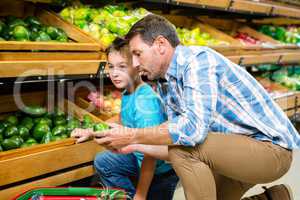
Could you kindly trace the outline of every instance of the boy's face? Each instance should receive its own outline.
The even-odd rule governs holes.
[[[108,61],[109,75],[112,82],[115,86],[116,87],[120,89],[124,89],[130,86],[133,82],[133,81],[138,74],[137,70],[134,69],[131,64],[130,59],[128,59],[124,56],[119,53],[121,52],[114,51],[108,54]]]

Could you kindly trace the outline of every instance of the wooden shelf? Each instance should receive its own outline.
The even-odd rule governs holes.
[[[262,1],[240,0],[160,0],[162,1],[154,0],[147,2],[158,2],[171,4],[180,6],[181,5],[201,8],[214,9],[222,10],[232,12],[236,12],[256,15],[275,16],[282,16],[289,17],[300,18],[300,6],[296,6],[284,4],[268,1]]]
[[[102,61],[98,60],[42,60],[38,61],[0,61],[0,78],[22,77],[41,76],[59,76],[70,75],[96,75],[99,68],[99,66]]]
[[[59,17],[56,13],[42,8],[28,2],[4,0],[0,2],[0,16],[14,15],[18,12],[17,17],[35,16],[43,25],[50,25],[61,29],[67,34],[69,39],[72,39],[68,42],[55,42],[25,41],[26,42],[19,41],[0,41],[0,51],[8,51],[12,50],[19,51],[26,50],[30,51],[34,50],[55,51],[73,51],[77,52],[88,51],[100,51],[100,45],[93,38],[76,27],[70,25]]]
[[[268,50],[264,51],[246,51],[226,52],[220,52],[232,61],[240,65],[251,65],[268,63],[271,64],[295,64],[300,63],[300,50]]]
[[[89,166],[86,166],[75,169],[57,174],[31,182],[22,184],[15,187],[8,188],[0,191],[0,199],[3,200],[12,199],[17,196],[16,195],[26,191],[33,188],[49,186],[59,186],[88,177],[93,175],[94,173],[94,167],[91,165],[87,165]]]
[[[0,189],[0,199],[11,199],[18,194],[33,187],[46,186],[57,186],[65,184],[90,176],[94,173],[92,163],[96,154],[104,150],[104,148],[93,141],[89,141],[75,145],[75,138],[69,138],[63,140],[46,144],[41,144],[30,147],[0,152]],[[78,107],[73,103],[65,99],[58,104],[59,109],[70,115],[74,116],[78,119],[82,120],[83,116],[86,115],[90,116],[94,122],[103,122],[99,118]],[[1,107],[0,112],[3,116],[7,112],[13,112],[19,110],[12,95],[8,95],[6,96],[2,96],[0,105],[6,105]],[[39,93],[33,93],[23,94],[22,98],[27,99],[25,103],[39,103],[36,101],[41,101],[39,105],[46,105],[46,93],[37,92]]]
[[[258,77],[256,78],[260,83],[268,91],[278,93],[274,98],[275,101],[287,115],[288,117],[292,117],[296,112],[298,107],[300,106],[300,102],[298,102],[298,99],[300,95],[300,92],[296,91],[291,91],[287,88],[277,83],[273,82],[272,82],[268,79]]]

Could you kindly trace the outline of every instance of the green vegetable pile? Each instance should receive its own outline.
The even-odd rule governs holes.
[[[69,42],[68,37],[66,33],[62,29],[51,26],[42,25],[37,18],[33,16],[29,16],[24,19],[21,19],[14,16],[7,16],[7,17],[0,19],[0,42],[5,40],[10,41],[48,41],[65,42]]]
[[[14,149],[33,146],[33,145],[49,143],[49,142],[56,141],[70,137],[71,132],[76,128],[91,128],[95,131],[100,131],[108,129],[108,125],[101,123],[94,123],[89,115],[84,115],[82,123],[77,119],[67,116],[62,112],[56,109],[56,111],[52,113],[48,113],[45,108],[37,106],[28,106],[22,111],[24,112],[19,111],[12,115],[7,116],[4,120],[0,121],[0,151],[4,151]]]
[[[180,40],[182,44],[187,45],[198,45],[202,46],[213,45],[218,45],[222,44],[225,45],[229,45],[229,43],[212,38],[213,37],[209,34],[205,32],[201,32],[200,28],[198,27],[191,30],[184,28],[177,28],[176,30]]]
[[[130,28],[139,20],[148,14],[149,12],[143,8],[139,8],[134,10],[130,10],[125,7],[121,5],[115,6],[110,5],[102,8],[92,8],[84,6],[78,8],[72,7],[68,7],[64,9],[60,12],[60,16],[71,23],[82,29],[96,39],[101,41],[104,46],[109,46],[112,42],[117,36],[122,36],[126,35]]]
[[[283,66],[283,67],[276,65],[269,65],[269,67],[265,66],[260,67],[257,69],[266,69],[268,68],[275,71],[269,71],[264,73],[263,76],[264,77],[276,82],[292,90],[299,91],[300,91],[300,66]]]
[[[283,43],[294,44],[300,45],[300,27],[291,26],[287,27],[277,26],[266,25],[262,25],[258,30],[263,33]]]

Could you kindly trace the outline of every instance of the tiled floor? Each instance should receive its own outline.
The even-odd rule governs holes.
[[[294,152],[294,159],[291,168],[287,174],[280,179],[275,182],[268,184],[267,185],[267,186],[271,186],[275,184],[279,184],[283,183],[288,184],[290,185],[293,191],[294,195],[294,200],[300,200],[300,151],[298,150]],[[182,187],[180,187],[176,190],[174,200],[185,200],[183,191]],[[257,194],[261,192],[262,192],[261,188],[262,187],[258,185],[247,192],[246,196],[249,195]]]

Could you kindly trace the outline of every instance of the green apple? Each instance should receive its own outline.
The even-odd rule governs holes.
[[[103,35],[100,39],[100,40],[103,45],[108,46],[113,42],[116,37],[114,34],[107,34]]]
[[[90,9],[86,7],[84,7],[82,8],[76,9],[74,13],[74,19],[77,20],[89,20],[90,16]]]
[[[89,26],[89,28],[90,32],[89,32],[94,38],[99,39],[100,37],[100,29],[101,29],[100,25],[93,23],[92,22]]]

